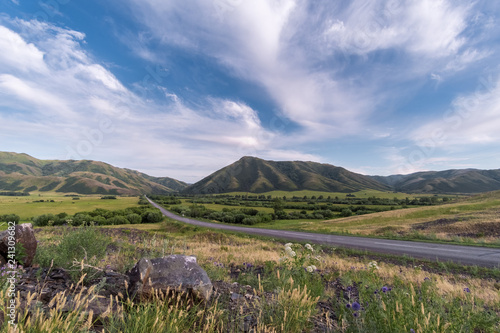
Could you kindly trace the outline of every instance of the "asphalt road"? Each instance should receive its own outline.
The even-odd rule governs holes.
[[[147,198],[155,207],[159,208],[164,215],[178,221],[198,226],[271,237],[295,241],[301,241],[327,245],[366,250],[373,252],[400,255],[406,255],[410,257],[425,259],[444,261],[451,261],[468,265],[474,265],[490,267],[500,267],[500,249],[468,246],[451,245],[420,242],[390,240],[369,238],[348,236],[342,236],[303,232],[254,228],[243,227],[214,223],[205,222],[179,216],[168,211],[151,200]]]

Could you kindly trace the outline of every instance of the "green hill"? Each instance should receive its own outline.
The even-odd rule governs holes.
[[[187,184],[168,177],[157,178],[133,170],[118,168],[102,162],[86,160],[77,161],[73,160],[66,161],[54,160],[39,160],[28,155],[6,152],[0,152],[0,190],[11,191],[52,191],[68,193],[93,194],[137,195],[142,193],[157,194],[165,194],[175,192],[185,188]]]
[[[366,189],[371,189],[385,191],[390,190],[389,186],[363,175],[351,172],[343,168],[331,165],[312,162],[290,161],[279,162],[273,161],[268,161],[253,157],[244,157],[236,162],[215,172],[202,180],[184,189],[185,193],[201,194],[206,193],[245,192],[261,193],[276,190],[288,191],[307,190],[334,192],[353,192]]]
[[[456,170],[420,172],[407,175],[397,175],[384,177],[380,176],[372,176],[373,179],[391,186],[394,190],[407,193],[448,193],[452,194],[459,193],[479,193],[500,190],[500,169],[494,170],[460,169]]]

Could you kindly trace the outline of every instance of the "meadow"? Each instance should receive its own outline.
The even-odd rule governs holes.
[[[101,208],[113,210],[123,209],[129,207],[138,206],[138,197],[121,197],[117,196],[115,200],[101,200],[102,195],[83,195],[77,196],[78,200],[74,200],[75,197],[66,196],[60,193],[42,192],[44,193],[35,193],[28,196],[17,197],[9,196],[0,196],[0,215],[7,214],[15,214],[20,216],[22,222],[29,222],[34,217],[45,214],[56,214],[65,212],[70,215],[83,211],[89,211],[97,208]]]
[[[366,253],[356,253],[334,248],[294,244],[268,239],[237,235],[205,229],[167,220],[163,223],[105,227],[47,227],[35,229],[39,245],[35,262],[43,266],[48,265],[52,259],[62,265],[71,257],[78,263],[88,254],[88,262],[94,269],[82,271],[79,264],[65,267],[73,273],[76,282],[84,273],[96,276],[102,269],[124,273],[141,257],[152,258],[175,253],[196,256],[199,264],[206,270],[214,285],[215,294],[208,304],[193,304],[175,299],[171,303],[155,298],[147,302],[122,301],[99,322],[82,307],[65,314],[64,309],[56,306],[52,311],[21,318],[18,324],[19,331],[30,332],[243,332],[253,329],[258,332],[496,332],[500,330],[498,319],[500,312],[500,271],[496,269],[468,269],[455,266],[453,271],[443,263],[377,257]],[[85,301],[95,295],[95,286],[87,286],[86,293],[68,295]],[[6,310],[6,298],[0,296],[0,310]],[[13,332],[4,324],[1,332]],[[61,251],[62,248],[74,249],[74,252]],[[86,248],[85,252],[77,250],[82,246]]]
[[[252,227],[312,232],[331,234],[355,235],[384,238],[469,244],[500,247],[500,192],[492,192],[468,197],[464,196],[442,199],[446,197],[428,197],[438,201],[430,205],[402,205],[401,201],[391,205],[392,198],[386,198],[381,200],[388,200],[385,205],[375,204],[359,204],[367,200],[375,200],[373,196],[348,198],[354,202],[359,200],[358,204],[349,203],[337,203],[325,205],[326,200],[296,199],[303,198],[298,195],[287,195],[287,201],[282,202],[283,210],[286,214],[281,218],[274,218],[263,223],[258,222],[248,225]],[[242,201],[230,204],[213,204],[209,198],[184,198],[180,199],[185,214],[189,214],[190,207],[195,207],[198,212],[204,209],[219,212],[241,210],[238,205],[242,207],[250,207],[256,211],[272,214],[274,210],[270,207],[261,207],[250,201]],[[326,209],[331,210],[332,218],[326,218],[322,214]],[[207,222],[217,214],[205,214]],[[170,205],[164,205],[168,209],[176,209],[180,206]],[[348,209],[349,214],[344,216],[344,209]],[[200,213],[196,218],[205,217]],[[338,200],[344,200],[345,195]],[[399,200],[405,199],[401,195]],[[304,191],[299,194],[307,193],[312,194]],[[415,196],[410,199],[415,201]],[[290,200],[295,197],[295,201]]]

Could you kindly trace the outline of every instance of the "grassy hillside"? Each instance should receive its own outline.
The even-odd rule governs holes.
[[[137,195],[142,193],[157,194],[165,194],[180,190],[185,187],[185,183],[167,177],[161,178],[155,178],[133,170],[118,168],[102,162],[86,160],[76,161],[39,160],[28,155],[4,152],[0,152],[0,190],[32,192],[36,191],[43,192],[53,191],[67,193],[92,194]]]
[[[456,170],[420,172],[407,175],[397,175],[385,177],[376,176],[372,177],[373,179],[391,186],[396,191],[411,193],[470,193],[477,193],[500,190],[500,169],[492,170],[462,169],[464,170]]]
[[[260,193],[272,191],[296,191],[305,190],[348,193],[368,189],[385,191],[390,190],[388,186],[361,174],[357,174],[340,167],[312,162],[303,162],[299,161],[289,162],[282,162],[268,161],[253,157],[243,157],[238,161],[212,174],[200,181],[186,188],[183,192],[190,193],[212,193],[245,192]]]
[[[434,206],[402,209],[322,221],[300,220],[290,220],[278,221],[272,224],[259,224],[254,226],[266,228],[303,231],[325,233],[346,233],[367,236],[372,236],[399,239],[450,241],[461,243],[482,243],[500,246],[500,191],[496,191],[474,196],[467,199],[461,199],[453,203]]]

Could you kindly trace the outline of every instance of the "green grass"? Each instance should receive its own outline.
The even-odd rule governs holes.
[[[165,248],[171,253],[180,253],[198,256],[198,262],[207,272],[212,281],[224,282],[228,286],[236,286],[241,301],[232,300],[228,289],[220,288],[210,302],[204,305],[185,302],[182,297],[158,298],[141,302],[133,302],[126,299],[119,303],[108,319],[101,322],[97,332],[240,332],[253,330],[259,332],[408,332],[412,329],[416,332],[499,332],[500,295],[497,281],[499,274],[482,276],[479,269],[452,266],[446,263],[438,263],[433,266],[429,262],[388,256],[376,256],[363,251],[336,249],[326,246],[314,246],[313,251],[301,244],[291,244],[294,256],[283,247],[283,242],[246,235],[240,236],[169,221],[158,225],[125,225],[127,232],[115,230],[111,235],[114,246],[107,251],[104,263],[97,259],[96,265],[115,265],[122,261],[137,261],[139,257],[150,254],[161,255]],[[89,320],[83,304],[72,311],[56,307],[49,312],[41,312],[19,320],[18,329],[25,332],[58,331],[88,332],[96,318]],[[54,246],[77,248],[78,239],[87,239],[82,233],[78,238],[70,233],[60,234],[61,228],[47,227],[37,233],[42,253]],[[8,299],[0,288],[0,310],[5,311]],[[310,264],[317,266],[318,271],[309,272],[303,269]],[[133,232],[136,228],[153,232]],[[122,273],[129,264],[119,266]],[[376,269],[370,262],[377,259]],[[0,329],[7,333],[6,323]],[[77,296],[69,290],[69,298]],[[234,276],[234,268],[238,269],[238,276]],[[253,263],[250,268],[242,263]]]
[[[81,195],[79,200],[72,200],[72,197],[65,197],[64,194],[48,193],[49,194],[33,195],[24,197],[0,196],[0,215],[5,214],[16,214],[21,217],[21,221],[28,221],[33,217],[48,213],[56,214],[64,212],[70,215],[83,211],[90,211],[98,208],[102,208],[112,210],[116,210],[138,205],[138,197],[119,197],[118,195],[116,200],[100,200],[101,195]],[[32,201],[44,200],[44,202],[34,202]],[[54,203],[49,201],[54,199]]]
[[[258,194],[246,192],[236,192],[224,193],[230,195],[249,195],[254,196],[263,195],[267,196],[270,195],[273,197],[278,197],[282,198],[284,195],[288,198],[292,198],[294,196],[298,197],[302,197],[307,196],[307,197],[318,196],[322,195],[326,198],[329,196],[333,197],[345,198],[348,193],[338,192],[326,192],[318,191],[302,190],[300,191],[272,191]],[[399,199],[404,199],[407,197],[411,199],[417,197],[434,196],[431,194],[411,194],[403,193],[399,192],[395,193],[391,191],[383,192],[385,191],[369,190],[353,192],[349,193],[354,195],[358,198],[366,198],[376,196],[374,197],[391,199],[395,197]]]

